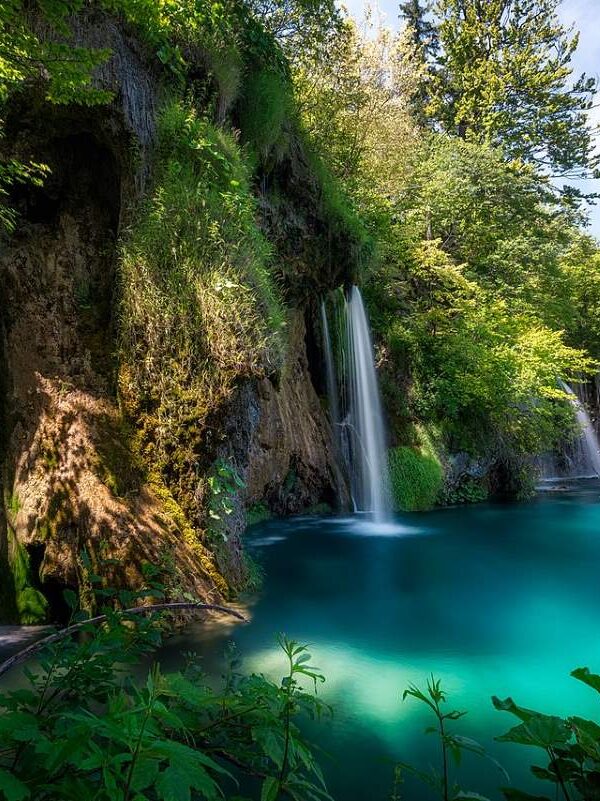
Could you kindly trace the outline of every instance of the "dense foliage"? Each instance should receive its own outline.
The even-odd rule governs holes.
[[[158,56],[174,99],[162,113],[160,163],[154,192],[125,247],[125,279],[143,263],[172,287],[140,278],[126,286],[124,312],[126,350],[125,385],[142,389],[148,367],[166,354],[159,341],[179,344],[186,357],[171,362],[175,370],[210,378],[202,397],[207,410],[228,382],[226,361],[236,366],[230,375],[267,370],[279,360],[272,346],[284,321],[269,265],[268,245],[255,225],[256,213],[251,196],[253,176],[268,174],[283,156],[301,149],[322,189],[322,213],[333,229],[364,243],[366,230],[375,246],[357,251],[377,328],[395,444],[413,446],[409,433],[417,420],[441,429],[447,447],[510,462],[553,446],[568,429],[570,414],[555,378],[577,379],[595,367],[590,358],[600,351],[595,331],[597,245],[580,227],[584,218],[576,191],[556,185],[552,173],[591,175],[597,165],[588,113],[596,90],[593,78],[573,78],[570,65],[578,37],[559,24],[556,0],[480,3],[470,0],[440,0],[427,6],[417,1],[400,5],[406,25],[399,35],[368,23],[362,32],[328,2],[243,2],[232,0],[210,6],[123,0],[103,0],[101,7],[130,21]],[[109,98],[92,82],[93,69],[110,54],[39,38],[36,14],[68,38],[70,15],[83,9],[80,3],[47,3],[31,14],[17,1],[7,4],[0,77],[3,102],[36,85],[50,103],[103,103]],[[44,165],[8,160],[1,166],[0,193],[19,180],[44,180]],[[128,375],[140,329],[155,311],[161,319],[146,358]],[[177,405],[177,392],[190,390],[189,378],[164,374],[151,390]],[[242,132],[243,150],[219,128],[227,118]],[[192,296],[202,319],[202,337],[183,306]],[[189,242],[175,264],[171,239]],[[14,225],[14,213],[4,204],[3,223]],[[206,184],[195,200],[191,194],[198,178]],[[65,47],[71,47],[68,72],[62,68]],[[171,294],[181,281],[190,288],[180,296]],[[210,265],[217,248],[224,248],[225,258]],[[394,388],[400,384],[408,393],[401,403]],[[161,235],[168,216],[172,237]],[[202,230],[189,228],[190,212]]]
[[[408,25],[398,36],[367,22],[362,32],[349,22],[326,58],[297,70],[296,78],[305,124],[355,201],[377,244],[377,257],[365,274],[374,325],[378,332],[385,393],[396,444],[414,447],[414,424],[420,421],[442,432],[442,443],[451,451],[489,457],[494,465],[509,465],[516,476],[532,454],[554,447],[574,430],[569,409],[555,380],[562,375],[577,381],[595,369],[596,337],[583,321],[594,315],[596,242],[580,229],[584,216],[576,196],[553,182],[551,171],[577,169],[590,176],[595,168],[588,112],[596,83],[584,77],[573,82],[569,65],[577,40],[557,22],[555,2],[482,3],[464,1],[432,3],[426,10],[418,1],[402,4]]]
[[[72,606],[74,633],[49,643],[40,651],[35,666],[25,666],[26,686],[0,693],[0,797],[10,801],[96,798],[105,801],[178,801],[227,797],[242,800],[239,789],[258,787],[263,801],[274,801],[283,796],[304,801],[328,798],[320,770],[296,723],[303,715],[317,718],[330,712],[317,696],[317,685],[324,681],[305,647],[283,636],[278,639],[288,668],[280,685],[260,675],[241,675],[235,651],[230,652],[222,685],[216,688],[202,672],[197,658],[190,653],[181,672],[163,674],[156,663],[148,668],[148,656],[160,646],[162,625],[158,617],[146,619],[135,613],[115,610],[138,599],[160,598],[161,588],[152,581],[137,594],[102,590],[100,577],[89,574],[91,587],[101,598],[106,619],[95,623],[78,610],[74,592],[66,598]],[[308,679],[310,691],[301,684]],[[147,679],[138,678],[146,670]]]
[[[442,486],[443,474],[443,469],[431,440],[424,431],[418,430],[417,443],[413,446],[399,446],[389,450],[389,467],[391,491],[394,508],[399,511],[416,511],[429,509],[435,504],[439,497]]]
[[[564,174],[585,174],[597,165],[588,112],[592,105],[596,84],[595,78],[584,75],[571,81],[571,61],[578,44],[578,35],[564,29],[557,16],[558,0],[492,0],[482,3],[465,0],[439,0],[434,7],[435,23],[427,28],[422,7],[404,8],[409,32],[425,68],[428,92],[422,112],[431,122],[467,140],[501,147],[507,156],[528,163],[547,166]]]

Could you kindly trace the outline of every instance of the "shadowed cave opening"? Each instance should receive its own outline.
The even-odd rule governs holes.
[[[71,590],[77,594],[77,588],[54,577],[50,577],[42,581],[40,577],[45,551],[45,545],[41,543],[34,543],[25,547],[29,556],[31,574],[34,587],[42,593],[48,604],[48,622],[63,625],[68,624],[72,615],[72,611],[65,599],[64,594],[65,590]]]
[[[99,222],[115,234],[118,228],[120,212],[120,171],[115,157],[109,146],[100,142],[91,132],[81,132],[62,136],[50,133],[33,158],[46,165],[49,169],[40,186],[29,183],[15,184],[11,190],[11,201],[21,219],[31,223],[52,225],[56,223],[61,212],[66,211],[78,217],[90,208],[99,216]]]
[[[311,380],[316,392],[321,398],[325,398],[327,394],[326,376],[322,340],[322,335],[316,309],[308,309],[305,314],[305,344],[309,373]]]

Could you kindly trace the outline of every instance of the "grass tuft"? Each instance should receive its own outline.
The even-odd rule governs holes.
[[[133,444],[148,471],[164,484],[189,521],[202,517],[198,488],[208,455],[205,437],[239,380],[277,374],[283,362],[285,346],[285,313],[273,275],[274,265],[271,250],[256,222],[257,210],[251,191],[249,169],[234,138],[179,102],[169,102],[160,114],[157,177],[152,191],[122,243],[120,265],[121,300],[120,305],[121,349],[119,380],[122,407],[133,421],[137,440]],[[198,539],[203,540],[202,528],[193,526]]]

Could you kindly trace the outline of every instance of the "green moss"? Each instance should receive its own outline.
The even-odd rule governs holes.
[[[286,125],[293,113],[293,89],[288,79],[275,69],[262,67],[251,73],[246,80],[238,108],[239,123],[243,138],[257,157],[264,162],[273,150],[277,150],[279,157],[283,155],[289,147],[289,128],[286,136]]]
[[[395,508],[399,511],[422,511],[432,508],[435,504],[441,489],[443,480],[443,469],[430,440],[423,431],[419,428],[420,444],[413,447],[405,446],[396,447],[389,451],[389,463],[391,490]]]
[[[246,552],[243,553],[245,579],[243,591],[253,593],[258,592],[262,587],[264,579],[264,569],[255,559]]]
[[[185,513],[159,475],[155,473],[149,475],[149,484],[156,496],[161,500],[164,511],[180,533],[188,546],[197,555],[204,570],[210,577],[221,594],[227,597],[229,589],[225,580],[218,570],[213,556],[201,540],[202,534],[191,525]]]
[[[449,490],[444,490],[440,498],[441,505],[450,505],[479,503],[485,501],[489,496],[489,488],[484,480],[470,477],[460,483],[460,485]]]
[[[274,516],[264,501],[260,501],[251,505],[246,512],[246,524],[248,527],[270,519]]]
[[[96,442],[96,454],[95,471],[102,481],[116,497],[125,497],[138,493],[143,482],[143,468],[130,447],[133,436],[128,426],[122,421],[118,424],[108,420],[103,424],[99,425],[99,435]]]
[[[16,609],[19,623],[26,625],[36,624],[45,622],[47,615],[48,604],[42,593],[32,586],[32,580],[29,556],[25,547],[19,542],[9,526],[8,530],[9,562],[13,580]]]
[[[42,463],[44,466],[47,472],[51,472],[58,467],[60,457],[59,452],[59,445],[52,437],[45,437],[42,441],[40,446]]]
[[[11,519],[15,520],[14,519],[17,515],[21,508],[21,502],[19,497],[17,493],[14,493],[9,496],[6,506],[7,511]]]
[[[363,272],[375,255],[375,245],[354,205],[344,190],[340,181],[336,179],[320,157],[313,150],[303,135],[299,133],[305,152],[312,178],[316,185],[320,204],[319,212],[328,230],[329,248],[336,243],[331,243],[331,237],[339,241],[339,246],[343,248],[343,257],[346,262],[346,271],[353,282],[359,283]],[[335,257],[336,253],[330,253],[329,258]]]
[[[61,530],[67,527],[72,522],[72,513],[69,495],[66,489],[60,488],[55,490],[48,504],[46,515],[38,520],[37,525],[38,536],[43,540],[53,539],[59,537]]]
[[[47,620],[48,603],[42,593],[36,589],[30,586],[26,586],[17,591],[16,598],[17,611],[19,616],[20,623],[24,625],[33,625],[43,623]]]

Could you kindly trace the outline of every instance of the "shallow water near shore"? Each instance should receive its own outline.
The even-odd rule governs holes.
[[[198,622],[167,641],[157,656],[165,670],[180,668],[184,651],[198,652],[209,675],[219,676],[224,666],[223,654],[229,641],[236,642],[245,670],[262,672],[279,681],[286,666],[275,641],[278,631],[309,645],[315,662],[328,679],[318,692],[335,710],[333,719],[306,725],[309,736],[322,750],[320,758],[331,794],[339,801],[385,801],[391,797],[394,762],[407,761],[422,769],[439,764],[439,743],[422,730],[433,722],[415,700],[401,701],[401,693],[411,681],[423,686],[430,673],[440,679],[449,696],[449,708],[469,711],[452,729],[478,740],[507,769],[513,786],[552,798],[554,789],[535,781],[528,770],[530,764],[544,764],[544,753],[493,741],[516,721],[492,708],[491,695],[512,696],[520,705],[559,715],[577,714],[600,720],[600,696],[568,676],[571,670],[582,665],[600,673],[600,481],[581,481],[566,491],[541,493],[531,503],[461,507],[399,517],[380,527],[361,517],[302,517],[264,522],[248,530],[245,544],[265,569],[264,588],[248,605],[249,624],[239,625],[223,619]],[[498,800],[506,778],[489,762],[466,755],[459,772],[462,787]],[[0,658],[5,658],[44,633],[44,629],[0,627]],[[407,776],[400,797],[405,801],[428,801],[436,796]],[[15,672],[3,686],[19,682]]]
[[[247,545],[265,567],[265,586],[250,611],[250,624],[208,631],[199,623],[168,642],[159,656],[165,669],[177,666],[181,650],[201,653],[207,672],[219,675],[226,642],[235,640],[246,667],[279,679],[285,666],[274,639],[278,631],[310,645],[314,660],[328,679],[318,692],[336,709],[332,720],[310,725],[310,735],[326,753],[321,758],[330,791],[338,801],[383,801],[391,796],[394,761],[403,760],[423,768],[439,762],[439,742],[422,730],[433,722],[414,700],[401,701],[401,693],[411,681],[423,686],[430,673],[441,679],[452,708],[469,711],[453,730],[478,740],[506,767],[514,786],[552,796],[553,788],[534,781],[527,766],[543,762],[543,752],[493,741],[517,721],[491,707],[491,695],[511,696],[521,705],[558,715],[577,714],[600,719],[600,697],[568,675],[573,668],[585,666],[600,673],[600,482],[584,482],[568,492],[540,494],[534,501],[516,505],[478,505],[403,516],[380,529],[358,518],[300,518],[262,523],[247,531]],[[463,788],[497,799],[506,780],[491,763],[467,755],[459,771]],[[407,801],[424,801],[434,796],[407,776],[400,796]]]

